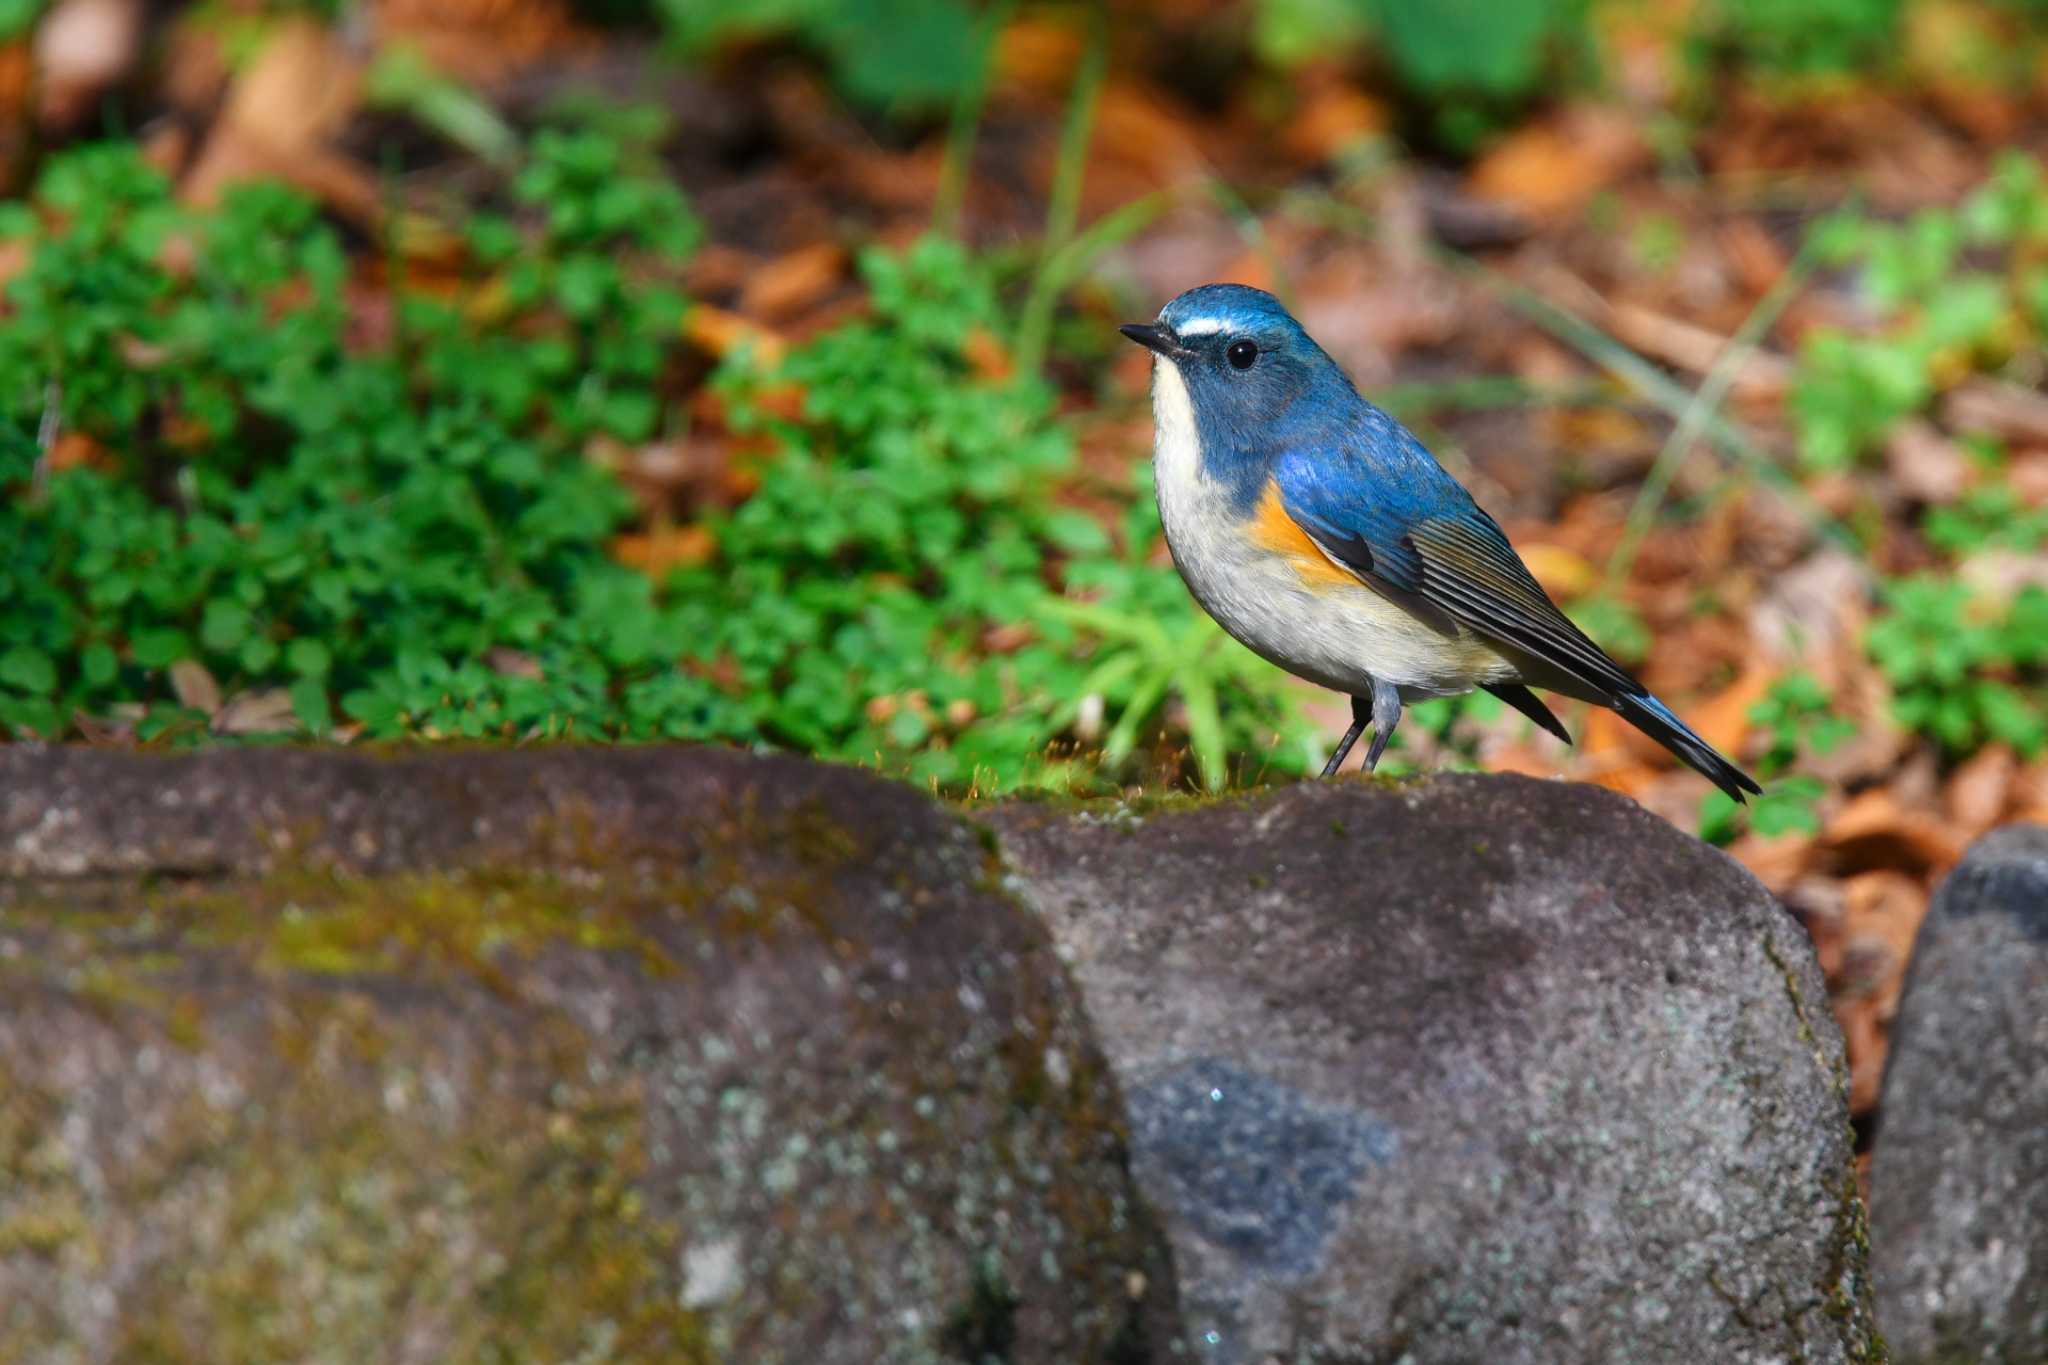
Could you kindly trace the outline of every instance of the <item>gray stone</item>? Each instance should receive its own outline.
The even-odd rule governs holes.
[[[1874,1280],[1880,1321],[1898,1361],[2037,1365],[2048,1361],[2048,827],[2014,826],[1992,832],[1976,844],[1940,887],[1918,934],[1890,1050],[1871,1178]]]
[[[1614,794],[1583,786],[1468,774],[1401,787],[1342,781],[1203,806],[1079,813],[1048,805],[987,809],[1017,893],[1046,917],[1132,1110],[1134,1167],[1173,1239],[1185,1329],[1195,1359],[1225,1365],[1309,1362],[1819,1362],[1875,1359],[1861,1207],[1854,1189],[1842,1050],[1810,945],[1797,925],[1741,867]]]
[[[1176,1322],[1172,1272],[1132,1183],[1118,1096],[1042,926],[1006,897],[982,839],[920,794],[851,770],[705,750],[441,754],[396,758],[260,750],[166,758],[0,746],[0,1360],[36,1365],[130,1362],[722,1361],[764,1365],[1139,1362],[1154,1358]]]

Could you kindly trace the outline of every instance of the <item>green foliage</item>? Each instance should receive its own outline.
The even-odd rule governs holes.
[[[1594,47],[1586,0],[1256,0],[1253,19],[1253,47],[1266,62],[1295,67],[1365,43],[1377,48],[1427,134],[1455,151],[1469,151],[1559,79],[1593,67]]]
[[[2014,382],[2023,382],[2048,330],[2048,184],[2037,161],[2016,151],[2002,157],[1991,179],[1953,210],[1927,210],[1898,225],[1845,214],[1823,225],[1816,247],[1828,265],[1855,270],[1875,326],[1863,333],[1821,328],[1807,338],[1790,398],[1804,458],[1811,467],[1840,470],[1882,446],[1901,420],[1924,411],[1945,388],[1975,373],[2013,368]],[[2048,707],[2041,698],[2048,656],[2048,592],[2031,585],[2002,600],[1981,592],[1965,577],[1942,572],[1886,583],[1865,647],[1893,686],[1897,720],[1957,756],[1998,740],[2031,754],[2048,742]],[[1995,451],[1980,462],[1979,482],[1954,503],[1929,510],[1921,528],[1929,546],[1957,561],[1989,548],[2029,553],[2048,541],[2048,513],[2026,507],[2004,481]]]
[[[1465,98],[1486,101],[1519,101],[1535,94],[1556,45],[1575,35],[1585,21],[1584,5],[1555,0],[1376,0],[1373,7],[1383,42],[1401,80],[1423,98]]]
[[[858,103],[892,114],[927,114],[945,107],[973,76],[977,48],[973,12],[960,0],[656,0],[671,37],[687,52],[698,52],[735,39],[791,38],[821,54],[840,88]]]
[[[1745,807],[1717,789],[1702,799],[1699,837],[1721,845],[1732,840],[1744,824],[1766,838],[1796,832],[1819,832],[1818,804],[1826,789],[1818,778],[1792,771],[1802,755],[1826,755],[1854,733],[1854,723],[1829,711],[1827,693],[1812,675],[1801,672],[1782,677],[1749,711],[1749,721],[1766,735],[1769,744],[1753,765],[1765,792]]]
[[[1704,0],[1695,13],[1695,42],[1710,56],[1767,77],[1800,77],[1866,72],[1879,65],[1896,50],[1904,0]]]
[[[7,41],[26,35],[47,7],[47,0],[0,0],[0,41]]]
[[[718,528],[720,561],[671,581],[700,668],[729,679],[711,730],[737,740],[765,740],[908,771],[938,783],[994,786],[1063,779],[1068,770],[1046,754],[1066,734],[1088,743],[1098,737],[1089,713],[1116,715],[1102,758],[1113,772],[1160,723],[1170,692],[1179,691],[1199,771],[1214,784],[1227,751],[1265,747],[1287,719],[1277,673],[1229,644],[1197,613],[1170,569],[1142,562],[1158,531],[1150,498],[1135,501],[1120,554],[1094,518],[1055,506],[1048,493],[1072,468],[1071,438],[1053,419],[1052,394],[1038,378],[977,379],[966,357],[972,335],[1001,330],[1002,319],[986,272],[956,245],[930,238],[904,258],[873,252],[864,261],[875,317],[828,333],[791,357],[779,379],[798,382],[808,397],[798,421],[775,420],[760,403],[760,381],[736,367],[721,378],[736,422],[768,429],[779,444],[753,497]]]
[[[1048,751],[1100,741],[1092,716],[1114,716],[1105,751],[1112,772],[1163,732],[1177,701],[1201,776],[1219,783],[1226,753],[1266,749],[1291,722],[1278,673],[1221,639],[1166,568],[1145,562],[1158,531],[1150,498],[1140,498],[1117,543],[1096,519],[1053,500],[1073,471],[1072,444],[1040,379],[979,377],[970,344],[1006,328],[987,270],[942,241],[864,259],[874,316],[831,331],[795,353],[772,382],[736,359],[716,378],[735,424],[772,442],[756,495],[714,527],[719,557],[659,588],[604,552],[632,511],[622,488],[581,454],[591,437],[645,441],[665,420],[662,384],[685,305],[673,284],[699,230],[679,196],[616,141],[584,130],[540,134],[512,191],[518,219],[483,215],[468,227],[479,279],[456,297],[399,296],[389,342],[351,345],[343,248],[306,200],[273,185],[239,190],[214,213],[188,214],[128,147],[89,148],[53,162],[30,210],[0,218],[0,233],[29,240],[30,264],[10,285],[0,343],[0,534],[13,550],[0,571],[0,728],[50,738],[126,715],[144,737],[199,737],[207,717],[179,706],[177,676],[202,668],[228,697],[270,694],[312,734],[352,721],[373,737],[546,736],[720,738],[885,765],[946,783],[1004,786],[1068,775]],[[36,434],[51,402],[61,431],[91,436],[103,457],[40,479]],[[793,383],[807,395],[799,418],[775,417],[768,388]],[[1308,761],[1299,744],[1278,756],[1283,767]]]
[[[1977,594],[1966,581],[1927,574],[1893,581],[1884,587],[1882,615],[1869,626],[1865,647],[1894,687],[1894,711],[1901,725],[1935,739],[1952,755],[1966,754],[1990,741],[2002,741],[2031,757],[2048,739],[2048,589],[2027,584],[2003,604]]]
[[[1252,44],[1261,61],[1289,69],[1361,45],[1371,30],[1371,0],[1258,0],[1253,13]]]
[[[666,717],[646,701],[679,646],[660,640],[648,584],[604,558],[601,546],[631,510],[621,488],[579,456],[585,435],[646,436],[660,411],[655,381],[683,305],[671,287],[696,228],[672,190],[629,173],[620,153],[567,134],[542,138],[514,198],[547,225],[531,251],[507,222],[478,223],[489,259],[519,258],[474,297],[499,309],[496,331],[479,328],[459,302],[403,298],[398,341],[357,351],[346,344],[343,249],[306,200],[273,185],[235,191],[217,213],[187,215],[129,147],[91,147],[54,161],[37,192],[37,214],[14,213],[0,229],[30,239],[30,265],[9,285],[0,356],[0,536],[12,549],[0,575],[0,725],[18,734],[65,735],[77,718],[139,707],[144,737],[199,726],[174,700],[173,666],[199,664],[230,694],[277,689],[316,733],[341,713],[377,734],[652,733]],[[63,431],[92,436],[105,463],[55,472],[37,495],[35,434],[51,401]]]
[[[2007,482],[1995,479],[1968,490],[1957,502],[1929,509],[1923,524],[1923,533],[1932,546],[1955,557],[1985,548],[2029,552],[2048,546],[2048,508],[2029,508]]]
[[[1974,372],[1996,369],[2048,330],[2048,189],[2038,161],[2016,152],[2003,157],[1993,178],[1954,210],[1927,209],[1901,225],[1875,222],[1856,214],[1840,215],[1821,226],[1816,246],[1824,264],[1857,270],[1875,327],[1861,334],[1830,327],[1815,329],[1804,343],[1790,399],[1803,459],[1813,469],[1843,469],[1878,448],[1900,420],[1924,410],[1945,387]]]

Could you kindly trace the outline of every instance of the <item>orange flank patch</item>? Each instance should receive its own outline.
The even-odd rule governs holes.
[[[1319,589],[1341,586],[1359,587],[1361,580],[1326,557],[1286,511],[1276,484],[1269,482],[1251,520],[1250,533],[1255,543],[1269,551],[1287,558],[1308,586]]]

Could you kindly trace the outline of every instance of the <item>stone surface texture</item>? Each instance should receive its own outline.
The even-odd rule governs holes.
[[[1875,1286],[1880,1320],[1898,1361],[1911,1363],[2037,1365],[2048,1362],[2048,826],[2015,826],[1993,832],[1976,844],[1938,890],[1918,935],[1889,1053],[1882,1124],[1871,1175]]]
[[[32,1365],[140,1362],[720,1361],[767,1365],[1134,1362],[1160,1358],[1175,1321],[1173,1274],[1131,1183],[1117,1095],[1042,926],[1004,895],[992,853],[973,829],[916,792],[851,770],[716,751],[567,750],[390,757],[259,751],[152,757],[0,747],[0,1360]]]
[[[1862,1210],[1854,1189],[1841,1047],[1810,945],[1794,920],[1736,863],[1608,791],[1513,777],[1461,775],[1409,786],[1340,781],[1194,807],[1100,812],[1018,804],[977,814],[997,831],[1013,890],[1050,923],[1127,1098],[1139,1180],[1168,1223],[1193,1358],[1222,1365],[1395,1362],[1822,1362],[1876,1359]]]
[[[680,1362],[684,1365],[1365,1365],[1369,1362],[1840,1361],[1874,1358],[1865,1237],[1852,1179],[1840,1048],[1808,944],[1795,924],[1737,865],[1609,792],[1511,777],[1308,784],[1223,802],[939,804],[859,771],[703,749],[350,754],[259,750],[167,757],[0,746],[0,1362]]]

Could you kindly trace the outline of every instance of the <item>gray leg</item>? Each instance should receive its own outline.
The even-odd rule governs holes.
[[[1323,779],[1331,778],[1336,772],[1372,717],[1367,701],[1354,696],[1351,700],[1353,720],[1320,774]]]
[[[1365,769],[1369,773],[1374,771],[1401,717],[1402,705],[1396,686],[1375,678],[1371,703],[1371,717],[1374,728],[1374,736],[1366,758]],[[1355,715],[1360,704],[1355,698],[1354,707]]]

